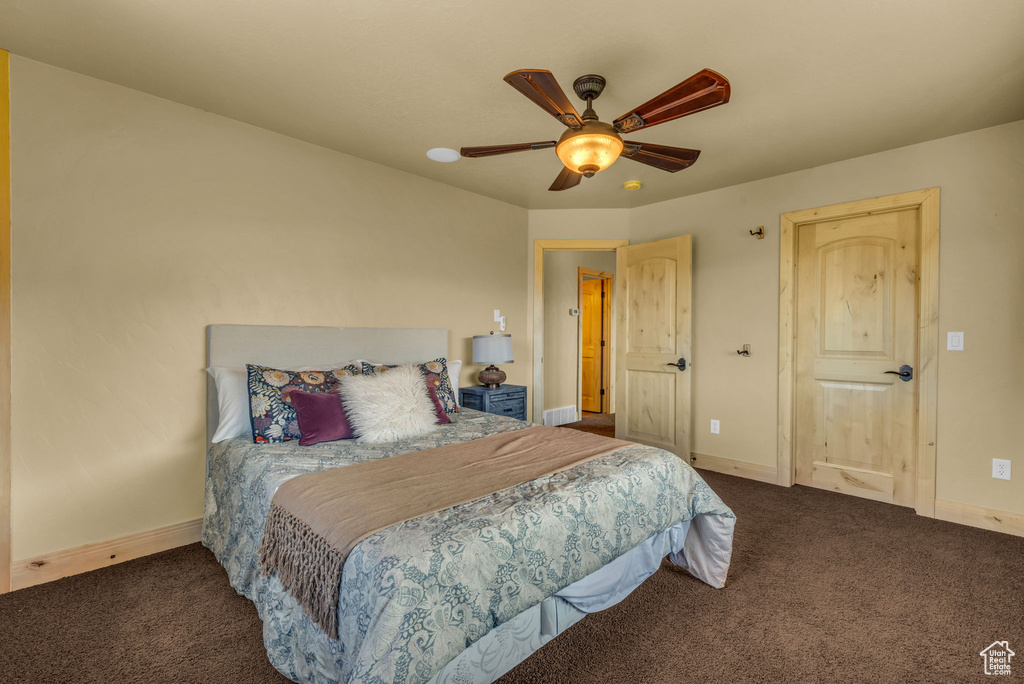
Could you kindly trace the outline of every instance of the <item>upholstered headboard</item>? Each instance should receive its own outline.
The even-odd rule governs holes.
[[[294,326],[211,325],[208,329],[207,366],[240,366],[250,363],[286,369],[321,365],[325,367],[357,359],[391,363],[420,362],[448,355],[448,329],[302,327]],[[218,412],[216,389],[212,378],[207,378],[207,441],[208,445],[217,426]]]

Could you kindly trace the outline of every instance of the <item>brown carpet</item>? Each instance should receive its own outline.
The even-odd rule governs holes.
[[[615,418],[614,414],[583,412],[583,416],[582,420],[572,423],[560,425],[560,427],[570,428],[609,437],[615,437]]]
[[[619,605],[586,618],[500,680],[502,684],[600,682],[964,682],[984,680],[980,651],[998,638],[1021,654],[1008,681],[1018,681],[1024,669],[1024,539],[918,517],[909,510],[799,486],[788,489],[713,473],[701,473],[739,516],[729,586],[716,591],[668,564]],[[194,545],[0,597],[0,682],[284,682],[267,662],[255,608],[231,589],[223,571],[204,547]]]

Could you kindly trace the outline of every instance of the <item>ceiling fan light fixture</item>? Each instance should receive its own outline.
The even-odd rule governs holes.
[[[623,141],[610,125],[599,121],[588,121],[578,130],[567,129],[556,145],[556,154],[566,167],[587,177],[607,168],[619,157],[624,148]]]
[[[548,191],[562,191],[578,186],[583,177],[590,177],[611,165],[620,156],[671,173],[693,166],[700,154],[699,150],[632,141],[624,142],[619,135],[660,124],[727,103],[730,98],[731,86],[726,78],[713,70],[705,69],[614,120],[612,124],[601,122],[592,105],[607,85],[604,77],[594,74],[583,75],[573,82],[573,91],[588,105],[581,116],[549,70],[524,69],[508,73],[503,80],[568,128],[558,140],[485,146],[463,147],[460,154],[472,158],[492,156],[554,147],[563,166]],[[625,186],[628,191],[642,185],[637,181],[629,181]]]

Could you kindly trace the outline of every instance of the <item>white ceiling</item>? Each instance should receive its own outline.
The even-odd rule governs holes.
[[[99,0],[0,0],[0,45],[16,54],[76,71],[528,208],[626,207],[646,204],[1024,118],[1024,3],[1020,0],[704,0],[591,1],[579,2],[468,0]],[[703,150],[695,166],[673,175],[624,159],[569,192],[546,191],[561,167],[552,149],[440,165],[425,158],[427,148],[554,140],[565,128],[501,80],[506,73],[521,68],[551,69],[568,94],[575,77],[589,72],[605,75],[609,85],[594,107],[607,122],[705,67],[714,68],[732,81],[730,104],[633,134],[631,139]],[[632,177],[645,182],[642,191],[625,192],[621,184]]]

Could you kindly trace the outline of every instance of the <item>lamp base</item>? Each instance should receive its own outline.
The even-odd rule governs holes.
[[[505,381],[507,377],[505,372],[500,370],[493,364],[478,373],[478,380],[481,385],[494,389],[500,387],[501,383]]]

